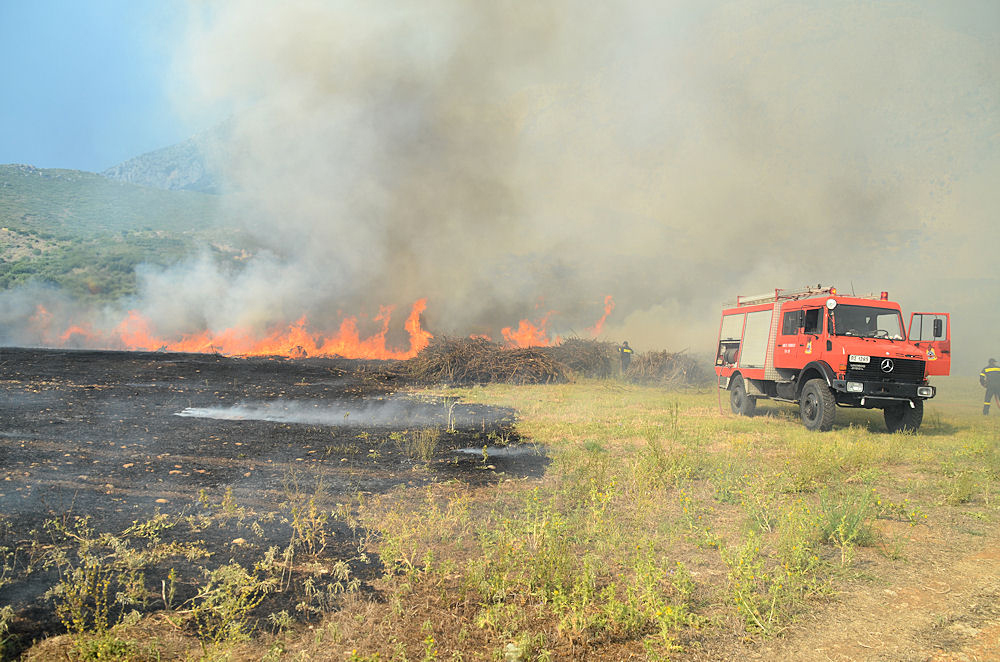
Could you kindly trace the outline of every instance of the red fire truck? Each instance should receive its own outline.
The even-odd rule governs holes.
[[[882,409],[888,431],[917,431],[922,421],[924,400],[934,397],[936,389],[927,382],[930,375],[949,375],[951,358],[949,313],[912,313],[906,332],[899,303],[889,301],[887,292],[869,296],[841,295],[836,289],[817,286],[794,291],[778,290],[764,295],[739,298],[722,312],[715,369],[720,389],[729,390],[732,412],[743,415],[753,415],[758,397],[799,404],[802,421],[810,430],[830,430],[837,406]]]

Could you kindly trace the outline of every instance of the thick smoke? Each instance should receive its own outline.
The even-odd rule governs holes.
[[[238,269],[223,272],[209,259],[144,273],[142,308],[161,328],[261,325],[306,314],[318,326],[352,313],[429,297],[425,323],[434,333],[488,332],[552,309],[555,330],[581,332],[599,317],[606,293],[618,303],[603,335],[641,348],[711,350],[721,304],[739,295],[820,283],[863,293],[886,290],[907,309],[954,311],[956,360],[969,369],[997,347],[997,222],[1000,12],[994,3],[746,2],[476,2],[441,0],[359,3],[292,0],[281,3],[218,2],[192,5],[190,30],[178,47],[178,100],[185,113],[231,112],[231,143],[214,166],[226,177],[229,200],[263,249]]]
[[[439,333],[488,329],[532,314],[537,302],[560,313],[552,322],[580,330],[599,314],[601,297],[610,292],[619,304],[606,334],[647,347],[707,346],[721,301],[745,293],[821,282],[864,291],[888,289],[908,308],[935,305],[956,310],[953,278],[981,278],[999,234],[989,212],[996,209],[998,57],[995,9],[966,4],[951,12],[911,3],[611,3],[596,9],[573,3],[475,3],[443,1],[359,5],[302,1],[267,7],[237,3],[215,5],[190,34],[188,72],[202,86],[195,102],[226,102],[237,108],[236,137],[224,172],[248,206],[248,220],[274,255],[252,266],[272,271],[252,293],[233,292],[233,299],[258,297],[265,311],[297,306],[320,311],[429,297],[428,324]],[[997,321],[975,305],[956,314],[956,342]],[[996,278],[982,282],[982,297],[995,301],[1000,291]],[[231,313],[254,315],[251,304]]]

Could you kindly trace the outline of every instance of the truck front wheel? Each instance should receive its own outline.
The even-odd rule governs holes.
[[[800,414],[805,427],[811,430],[827,431],[831,429],[835,414],[836,401],[832,392],[823,379],[817,378],[806,382],[801,392],[800,401]]]
[[[908,432],[916,432],[919,428],[922,422],[923,410],[923,400],[913,400],[913,408],[906,402],[896,405],[885,407],[883,411],[885,423],[889,432],[892,433],[899,431]]]
[[[752,416],[756,407],[756,398],[747,395],[745,383],[741,375],[737,375],[733,380],[730,392],[731,410],[736,414],[746,416]]]

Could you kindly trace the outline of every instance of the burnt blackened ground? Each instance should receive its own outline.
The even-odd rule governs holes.
[[[13,627],[23,641],[59,630],[52,602],[42,594],[59,579],[54,567],[42,568],[45,554],[73,538],[53,530],[52,521],[70,528],[86,516],[91,531],[117,533],[162,514],[158,539],[200,543],[212,556],[189,561],[190,566],[216,567],[233,559],[250,566],[268,547],[287,547],[293,537],[291,505],[310,500],[327,515],[321,561],[349,560],[353,575],[364,582],[381,571],[374,560],[358,555],[359,539],[378,533],[358,531],[336,517],[339,507],[357,496],[445,480],[479,483],[541,474],[548,460],[538,451],[479,453],[468,450],[517,442],[513,411],[430,398],[409,398],[392,394],[397,384],[376,362],[337,360],[240,359],[209,355],[2,348],[0,352],[0,547],[7,570],[0,577],[0,604],[12,604],[17,614]],[[261,411],[284,412],[280,420],[259,420]],[[180,582],[177,601],[194,591]],[[202,417],[221,413],[236,420]]]

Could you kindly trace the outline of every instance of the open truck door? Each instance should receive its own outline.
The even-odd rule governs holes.
[[[950,315],[946,313],[912,313],[909,325],[908,338],[911,343],[926,352],[927,375],[949,375],[951,359],[950,340]]]

